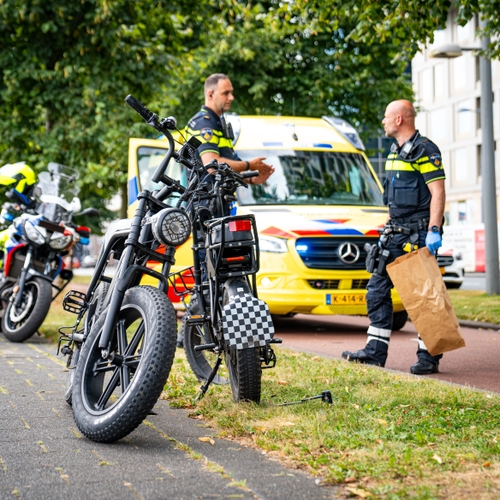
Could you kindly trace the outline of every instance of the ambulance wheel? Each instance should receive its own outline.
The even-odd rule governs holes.
[[[393,313],[393,323],[392,330],[395,331],[402,329],[405,325],[408,319],[408,313],[404,310],[402,311]]]

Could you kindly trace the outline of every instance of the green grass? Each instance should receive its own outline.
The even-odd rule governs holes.
[[[233,403],[230,386],[211,386],[206,396],[198,403],[193,403],[200,385],[190,370],[182,350],[178,350],[171,373],[162,396],[170,401],[171,406],[189,409],[192,417],[201,419],[219,430],[219,435],[260,449],[292,466],[307,470],[325,484],[340,485],[343,497],[438,499],[500,498],[500,395],[446,384],[439,381],[388,372],[382,369],[314,356],[277,348],[278,363],[275,369],[263,371],[262,404]],[[499,298],[472,291],[449,290],[458,318],[500,323]],[[54,341],[58,339],[57,328],[62,325],[71,325],[77,316],[63,311],[59,304],[62,297],[57,299],[41,331]],[[332,391],[333,405],[317,400],[298,405],[276,406],[282,403],[320,394],[325,390]],[[79,286],[83,287],[89,278],[81,278]]]
[[[346,496],[354,490],[361,495],[370,495],[375,498],[500,498],[500,396],[403,374],[397,375],[378,368],[349,364],[342,361],[277,349],[278,363],[275,369],[263,371],[262,404],[233,403],[229,386],[211,386],[206,396],[195,406],[194,398],[200,385],[189,370],[182,351],[178,352],[163,396],[173,405],[190,409],[192,418],[202,418],[219,430],[219,436],[236,440],[246,445],[255,446],[295,467],[307,469],[324,483],[341,485]],[[325,390],[331,390],[333,405],[316,400],[293,406],[277,406],[281,404],[320,394]]]
[[[458,318],[460,319],[500,324],[500,296],[496,295],[487,295],[483,292],[477,291],[462,290],[449,290],[450,298]]]

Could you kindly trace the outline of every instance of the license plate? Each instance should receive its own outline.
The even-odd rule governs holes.
[[[326,305],[362,305],[366,304],[366,296],[359,294],[326,294]]]

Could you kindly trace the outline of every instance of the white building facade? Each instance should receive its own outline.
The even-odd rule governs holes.
[[[455,12],[450,12],[446,29],[435,32],[434,43],[415,56],[412,62],[412,81],[418,107],[416,125],[422,134],[428,137],[440,148],[447,177],[446,184],[447,199],[445,211],[446,222],[443,246],[449,247],[462,254],[466,271],[484,271],[484,223],[483,211],[489,208],[482,206],[481,185],[481,150],[482,136],[480,114],[481,84],[479,70],[479,59],[474,52],[467,51],[460,57],[453,59],[436,59],[429,57],[431,50],[446,43],[455,43],[463,47],[480,47],[480,40],[475,36],[478,20],[473,18],[464,28],[454,24]],[[500,61],[492,61],[493,107],[495,150],[500,139]],[[495,151],[497,190],[497,201],[500,175],[498,156]]]

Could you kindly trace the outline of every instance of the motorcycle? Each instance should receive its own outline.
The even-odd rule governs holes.
[[[130,95],[124,100],[151,126],[167,138],[169,150],[151,178],[161,188],[152,192],[145,190],[138,194],[138,204],[133,218],[115,221],[107,231],[87,293],[69,291],[63,301],[63,308],[78,315],[76,321],[67,334],[62,327],[58,351],[68,356],[69,371],[65,399],[72,406],[75,421],[82,434],[96,442],[112,442],[124,437],[135,429],[152,410],[167,381],[175,354],[177,334],[176,312],[168,296],[170,281],[176,278],[170,273],[177,248],[198,232],[200,223],[213,222],[207,230],[211,243],[206,243],[205,255],[196,251],[195,288],[190,292],[197,293],[197,316],[192,305],[189,327],[200,327],[210,332],[201,342],[191,341],[192,348],[211,349],[218,355],[217,369],[223,356],[231,362],[230,376],[240,390],[238,400],[260,398],[261,345],[265,350],[266,362],[272,357],[269,345],[273,332],[269,329],[256,339],[248,325],[246,342],[236,347],[234,331],[229,335],[223,330],[223,322],[235,314],[235,301],[246,307],[262,306],[249,285],[248,275],[255,273],[258,267],[255,223],[250,215],[244,223],[240,217],[216,219],[203,208],[193,208],[201,201],[216,197],[223,178],[245,186],[244,177],[255,176],[258,172],[237,173],[228,167],[213,165],[204,167],[196,156],[196,139],[192,138],[176,152],[171,131],[176,129],[176,120],[172,117],[160,119]],[[165,174],[171,158],[185,166],[191,173],[186,187]],[[203,181],[209,168],[217,169],[222,179],[210,187]],[[109,276],[108,267],[111,257],[118,260],[114,276]],[[145,275],[157,280],[157,287],[140,284]],[[214,379],[217,370],[212,366],[209,374],[206,386]],[[200,236],[196,236],[198,248],[205,248]],[[246,371],[245,359],[250,364],[252,373]],[[160,272],[153,263],[162,265]],[[271,321],[268,312],[264,319]]]
[[[2,274],[0,282],[1,315],[1,329],[6,338],[13,342],[23,342],[32,336],[42,324],[54,299],[58,296],[73,277],[73,271],[64,267],[63,256],[67,254],[76,241],[89,244],[90,228],[72,223],[72,217],[82,215],[94,216],[100,214],[96,209],[90,208],[78,213],[81,208],[76,182],[77,174],[66,166],[49,162],[48,171],[41,172],[34,190],[33,199],[21,215],[13,219],[12,224],[4,231],[3,246],[4,257]],[[22,204],[26,200],[18,200]]]

